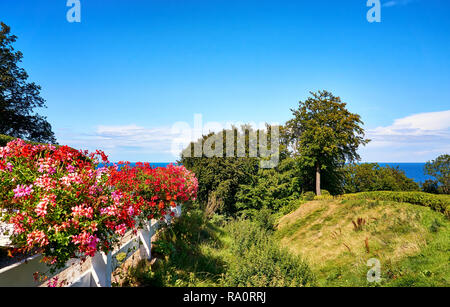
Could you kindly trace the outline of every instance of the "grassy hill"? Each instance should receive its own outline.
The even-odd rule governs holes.
[[[154,245],[154,255],[161,253],[160,261],[150,267],[146,266],[131,273],[128,285],[163,286],[274,286],[450,286],[450,221],[443,213],[424,206],[391,201],[360,199],[322,199],[304,203],[296,210],[279,218],[275,231],[267,231],[248,219],[226,219],[222,216],[216,216],[211,220],[205,218],[202,210],[197,209],[186,213],[172,227],[161,233]],[[381,266],[381,282],[368,283],[367,278],[367,261],[372,258],[379,259]]]
[[[302,256],[317,275],[319,286],[450,286],[450,222],[444,215],[429,208],[411,204],[388,201],[356,199],[346,200],[319,200],[308,202],[295,211],[280,218],[274,237],[291,251]],[[371,258],[377,258],[381,264],[381,283],[368,283],[366,275],[369,269],[366,262]]]

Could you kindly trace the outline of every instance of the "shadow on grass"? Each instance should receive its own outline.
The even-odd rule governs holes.
[[[225,263],[222,257],[218,251],[223,247],[220,238],[223,234],[223,230],[207,221],[204,217],[202,212],[197,210],[193,210],[181,218],[171,226],[159,233],[156,242],[153,243],[152,254],[155,258],[151,266],[147,262],[142,262],[136,267],[130,270],[130,278],[123,286],[144,286],[165,287],[178,286],[182,287],[207,286],[221,286],[222,275],[225,271]]]

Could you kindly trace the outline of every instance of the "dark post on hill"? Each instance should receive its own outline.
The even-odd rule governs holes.
[[[316,93],[310,91],[311,96],[304,101],[300,101],[298,109],[291,109],[292,113],[294,117],[286,123],[286,137],[289,142],[294,155],[304,167],[311,169],[315,173],[316,183],[316,194],[321,196],[321,174],[323,170],[329,171],[338,168],[347,162],[359,161],[360,157],[357,152],[359,145],[366,145],[370,140],[364,138],[364,130],[362,127],[363,123],[359,115],[349,112],[346,108],[346,103],[342,102],[340,98],[327,91],[319,91]]]

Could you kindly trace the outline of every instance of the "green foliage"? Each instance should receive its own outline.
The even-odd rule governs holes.
[[[422,188],[423,192],[437,194],[439,194],[439,182],[436,180],[432,180],[428,179],[423,183],[422,184]]]
[[[302,194],[302,199],[305,201],[310,201],[314,200],[315,196],[315,193],[311,191],[309,191]]]
[[[201,210],[194,209],[189,211],[181,217],[170,227],[165,229],[158,234],[157,247],[155,255],[160,257],[153,267],[141,267],[132,272],[130,277],[133,285],[144,286],[170,287],[189,286],[218,286],[221,282],[221,276],[225,269],[223,257],[219,252],[224,248],[218,237],[223,233],[218,227],[208,221]],[[218,250],[217,254],[213,253]]]
[[[330,173],[336,173],[339,167],[343,165],[346,161],[360,160],[357,150],[359,146],[367,144],[369,140],[364,139],[364,131],[361,125],[363,124],[359,115],[351,113],[346,109],[346,103],[341,102],[340,98],[327,91],[320,91],[316,93],[310,92],[312,96],[305,100],[304,102],[300,101],[298,109],[292,111],[294,118],[286,123],[286,137],[290,142],[294,154],[299,160],[305,171],[313,172],[317,173],[320,180],[320,173],[326,169]],[[315,193],[320,194],[320,187]]]
[[[0,147],[3,147],[7,145],[7,143],[8,143],[13,140],[17,138],[16,137],[12,137],[7,135],[0,134]],[[24,140],[25,142],[29,144],[36,145],[42,144],[44,143],[40,143],[31,141]],[[56,146],[58,147],[57,144]]]
[[[205,207],[208,214],[215,212],[222,214],[234,215],[240,210],[261,208],[264,204],[269,208],[283,205],[283,200],[275,204],[268,204],[279,197],[269,199],[268,195],[282,193],[287,194],[286,190],[296,183],[289,179],[295,177],[291,174],[285,175],[290,178],[277,178],[278,172],[273,170],[266,170],[260,169],[260,138],[264,137],[270,144],[270,126],[265,130],[253,130],[249,125],[244,125],[239,129],[234,127],[228,130],[224,130],[218,133],[211,133],[192,143],[182,152],[182,157],[180,161],[186,168],[194,172],[199,180],[198,200]],[[264,203],[252,199],[247,192],[264,190],[273,184],[277,184],[279,180],[282,186],[272,189],[259,199],[264,199]],[[213,147],[215,153],[213,157],[208,157],[204,150],[199,158],[196,149],[204,148],[212,139],[216,140]],[[287,152],[283,144],[279,146],[278,151],[281,160],[286,158]],[[230,145],[226,143],[229,135],[234,136],[234,142]],[[256,152],[250,152],[251,144],[255,145]],[[256,136],[256,144],[251,140],[250,135]],[[233,155],[230,157],[227,149],[233,151]],[[239,191],[243,191],[238,198]],[[253,203],[248,203],[249,199]]]
[[[228,286],[246,285],[251,286],[305,286],[314,285],[315,278],[308,265],[299,258],[280,248],[272,238],[269,232],[261,228],[248,220],[229,221],[223,228],[215,226],[210,220],[206,219],[200,210],[192,210],[171,227],[166,229],[159,236],[158,242],[165,242],[164,245],[172,244],[175,250],[163,259],[159,259],[152,267],[144,267],[133,269],[130,273],[130,284],[140,286],[173,286],[177,287]],[[215,221],[221,225],[224,221],[223,215]]]
[[[267,231],[273,231],[275,228],[275,222],[276,218],[271,209],[267,208],[263,208],[258,210],[253,209],[245,211],[243,215],[248,215],[251,220],[259,227]]]
[[[285,206],[280,209],[279,214],[280,216],[286,215],[294,211],[299,208],[304,201],[300,199],[294,199],[290,201],[289,202],[286,206]]]
[[[152,243],[152,252],[163,255],[168,256],[176,252],[175,249],[174,244],[173,246],[172,242],[163,240],[157,240]]]
[[[224,278],[226,286],[268,287],[289,287],[310,286],[315,284],[315,277],[309,267],[300,257],[290,254],[287,250],[280,248],[270,234],[248,220],[241,220],[230,223],[225,230],[234,238],[230,246],[233,257],[228,265],[227,273]]]
[[[17,39],[16,35],[10,35],[10,27],[1,22],[0,37],[0,134],[5,134],[34,141],[56,143],[56,139],[46,118],[38,114],[33,114],[33,109],[43,107],[45,107],[45,100],[40,95],[41,87],[33,83],[27,82],[29,76],[24,69],[17,66],[22,60],[23,56],[20,51],[15,51],[13,45]]]
[[[360,164],[347,164],[343,169],[343,193],[353,193],[369,191],[412,191],[419,190],[419,185],[411,179],[407,177],[404,172],[398,168],[388,167],[381,167],[376,163],[364,163]]]
[[[267,208],[276,211],[288,205],[291,201],[299,198],[301,191],[301,187],[295,169],[295,160],[288,158],[282,161],[281,161],[278,167],[273,169],[260,169],[257,174],[253,176],[250,184],[240,184],[236,199],[236,207],[240,210],[259,210],[263,208]]]
[[[226,157],[226,140],[225,136],[226,129],[219,134],[211,133],[194,143],[192,143],[183,151],[183,155],[180,161],[185,167],[195,173],[199,181],[198,200],[205,207],[210,203],[220,205],[219,208],[214,208],[214,212],[230,214],[236,213],[237,209],[235,206],[236,202],[236,194],[241,184],[250,184],[253,177],[258,172],[259,166],[259,159],[254,157],[249,157],[248,146],[246,148],[246,152],[244,157]],[[218,137],[223,137],[223,148],[222,153],[223,157],[208,157],[204,154],[200,157],[195,157],[195,146],[199,146],[202,148],[208,138],[213,136]],[[238,136],[244,136],[247,146],[250,131],[254,131],[249,128],[243,127],[241,133],[235,128],[235,142],[237,142]],[[214,198],[213,202],[210,198]]]
[[[0,147],[2,147],[7,146],[5,145],[16,138],[9,136],[0,134]]]
[[[390,201],[403,202],[424,206],[429,207],[434,210],[443,213],[450,218],[450,195],[438,195],[415,191],[409,192],[375,191],[377,192],[364,192],[352,194],[348,194],[342,195],[342,199],[370,199]]]
[[[439,184],[438,188],[438,192],[445,194],[450,194],[450,155],[445,154],[438,157],[434,160],[427,162],[425,166],[425,173],[435,178]]]

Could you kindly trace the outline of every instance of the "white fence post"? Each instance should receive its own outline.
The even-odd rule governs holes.
[[[151,239],[154,234],[154,230],[151,224],[151,221],[147,221],[144,227],[146,227],[144,229],[140,229],[139,232],[139,236],[142,243],[145,251],[145,255],[144,256],[148,259],[146,260],[151,260]]]
[[[181,204],[178,204],[174,209],[173,207],[171,211],[175,213],[175,217],[179,218],[181,216],[182,212],[182,208]]]
[[[110,251],[106,255],[102,252],[97,252],[91,260],[92,266],[92,277],[94,278],[95,284],[99,287],[111,287],[112,262],[112,255]]]

